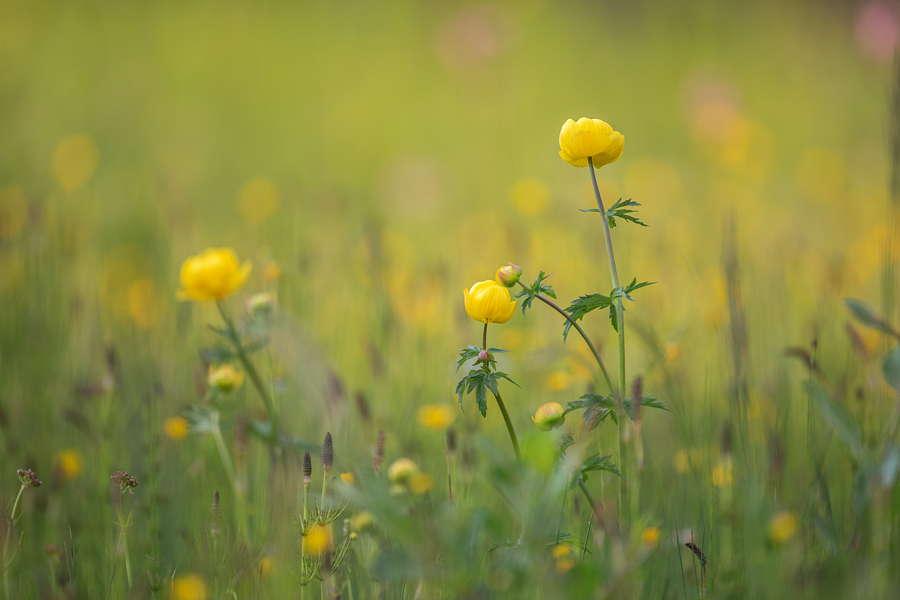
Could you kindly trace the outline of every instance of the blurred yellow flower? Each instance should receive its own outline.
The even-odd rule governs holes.
[[[240,190],[239,201],[240,210],[247,222],[257,224],[266,220],[274,213],[280,204],[281,196],[278,187],[270,180],[263,178],[258,178],[250,181]]]
[[[132,282],[129,286],[126,293],[126,311],[137,328],[146,330],[155,327],[161,321],[164,307],[163,299],[157,295],[153,280],[149,277],[142,277]]]
[[[418,472],[418,466],[411,460],[407,458],[400,458],[393,462],[388,469],[388,475],[389,481],[393,484],[405,484],[412,476]]]
[[[186,437],[189,432],[189,424],[187,420],[179,416],[171,417],[164,421],[163,428],[166,436],[171,439],[178,441]]]
[[[574,561],[572,549],[568,544],[559,544],[552,550],[552,555],[556,562],[556,569],[558,573],[564,573],[571,569],[574,565]]]
[[[192,574],[177,577],[173,580],[172,587],[172,600],[206,600],[208,596],[207,586],[204,581],[199,575]]]
[[[316,524],[312,529],[308,535],[304,539],[304,550],[313,555],[319,555],[327,551],[332,546],[332,532],[330,526],[324,526]]]
[[[593,166],[598,168],[618,160],[622,153],[624,146],[624,136],[602,120],[583,117],[576,122],[569,118],[563,125],[559,137],[560,150],[559,155],[568,163],[577,167],[588,167],[588,158],[592,158]]]
[[[676,342],[666,342],[663,347],[663,353],[666,363],[673,363],[677,361],[681,356],[682,352],[680,345]]]
[[[685,450],[681,449],[676,452],[673,459],[675,470],[680,474],[687,474],[690,470],[690,463],[688,455]]]
[[[546,388],[551,391],[557,392],[569,389],[572,385],[572,378],[569,373],[562,371],[554,371],[547,376],[544,382]]]
[[[435,404],[421,407],[418,412],[418,418],[421,424],[427,428],[437,431],[444,430],[452,424],[456,417],[456,412],[453,407],[446,404]]]
[[[231,248],[218,248],[206,250],[198,255],[190,257],[184,262],[181,269],[180,278],[182,289],[178,291],[177,295],[180,300],[202,301],[215,300],[220,301],[231,295],[243,287],[249,275],[251,268],[251,264],[248,260],[239,266],[237,256]]]
[[[475,283],[469,290],[464,290],[464,296],[465,308],[468,315],[475,320],[486,324],[495,323],[501,324],[506,322],[513,316],[516,306],[516,301],[511,301],[508,289],[492,280]]]
[[[734,485],[733,468],[732,464],[730,460],[725,460],[713,468],[711,475],[712,484],[717,487],[724,488],[729,488]]]
[[[549,192],[546,187],[540,182],[534,179],[523,179],[514,184],[511,190],[511,197],[514,207],[522,214],[526,216],[536,215],[543,211],[549,200]]]
[[[350,524],[352,530],[356,532],[364,532],[374,527],[374,519],[371,513],[364,511],[352,517]]]
[[[208,383],[209,387],[214,388],[226,393],[238,388],[242,385],[244,375],[243,372],[239,371],[229,364],[225,364],[218,367],[210,365],[208,375]]]
[[[781,544],[786,542],[793,538],[797,531],[799,523],[798,517],[796,513],[792,511],[781,511],[772,517],[768,526],[768,532],[771,541],[776,544]]]
[[[548,402],[539,407],[532,419],[539,429],[546,431],[559,427],[565,422],[564,409],[559,403],[553,402]]]
[[[17,185],[12,185],[0,189],[0,238],[7,240],[14,239],[22,230],[28,221],[28,201],[27,196],[23,188]]]
[[[660,536],[660,532],[659,528],[650,526],[644,529],[641,536],[641,540],[643,544],[650,546],[655,546],[658,541]]]
[[[83,458],[81,453],[76,450],[65,450],[56,454],[54,461],[57,469],[65,479],[69,480],[77,478],[83,472]]]
[[[98,161],[96,148],[91,138],[87,135],[78,135],[66,139],[59,143],[54,152],[52,162],[52,168],[54,176],[61,189],[65,191],[74,191],[86,184],[94,174]]]
[[[348,485],[353,485],[355,478],[352,472],[343,473],[339,476],[342,482]]]
[[[409,478],[408,483],[409,488],[413,493],[420,494],[425,494],[433,487],[433,479],[429,474],[417,472]]]
[[[281,266],[276,262],[273,261],[266,264],[263,270],[263,278],[269,282],[278,280],[282,275],[283,272]]]
[[[258,563],[258,567],[260,576],[264,577],[268,575],[273,572],[274,567],[275,563],[274,558],[270,555],[266,555],[261,557]]]

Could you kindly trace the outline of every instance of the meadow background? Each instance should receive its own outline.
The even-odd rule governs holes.
[[[880,360],[894,342],[855,321],[841,299],[857,297],[897,322],[896,161],[900,104],[892,100],[899,6],[888,2],[464,2],[19,2],[2,0],[0,8],[0,485],[6,560],[22,538],[3,580],[9,598],[208,598],[284,598],[297,596],[298,536],[290,521],[300,494],[300,452],[312,451],[319,490],[321,441],[327,430],[335,436],[335,474],[353,472],[356,482],[336,490],[353,501],[345,516],[371,512],[376,528],[360,534],[335,581],[343,598],[680,598],[699,594],[702,572],[684,541],[701,543],[709,561],[707,595],[734,598],[897,598],[900,550],[896,478],[900,451],[890,443],[897,393],[882,381]],[[496,406],[483,419],[468,396],[460,412],[455,395],[457,349],[481,342],[481,327],[463,311],[462,291],[510,261],[522,266],[526,283],[545,270],[562,303],[611,288],[598,216],[577,211],[594,206],[588,173],[560,160],[557,137],[564,120],[583,116],[604,119],[627,138],[622,159],[597,171],[603,199],[634,198],[647,228],[624,224],[612,230],[622,280],[656,281],[627,304],[628,372],[669,409],[643,415],[646,465],[629,479],[631,508],[617,507],[615,474],[592,475],[587,483],[605,511],[587,538],[591,511],[544,452],[554,434],[537,433],[529,417],[546,401],[564,404],[595,388],[590,356],[577,336],[561,343],[562,320],[540,305],[491,330],[490,344],[510,350],[500,364],[522,387],[504,386],[504,398],[532,458],[516,465]],[[264,289],[277,293],[277,309],[267,322],[271,349],[255,358],[278,392],[282,429],[295,439],[279,455],[232,424],[266,418],[260,399],[248,382],[235,393],[223,437],[245,463],[250,546],[237,540],[233,495],[210,434],[178,430],[171,421],[203,403],[207,366],[200,353],[214,344],[215,306],[176,300],[181,261],[208,247],[230,246],[254,265],[247,287],[225,305],[245,321],[244,299]],[[387,434],[385,465],[407,456],[434,479],[428,493],[393,496],[371,468],[377,432]],[[125,583],[108,478],[119,469],[137,476],[128,539],[133,582]],[[585,453],[615,454],[617,430],[610,421],[589,433],[574,412],[564,425]],[[446,435],[418,422],[420,407],[444,403],[454,409],[456,451],[448,458]],[[617,339],[604,313],[583,321],[614,374]],[[20,468],[34,469],[44,486],[24,491],[15,529],[7,522]],[[225,551],[209,547],[210,503],[221,492]],[[811,401],[810,361],[831,403]],[[554,550],[560,529],[571,534],[572,557]],[[769,529],[776,515],[796,517],[795,530]],[[453,503],[448,503],[447,470],[452,461]]]

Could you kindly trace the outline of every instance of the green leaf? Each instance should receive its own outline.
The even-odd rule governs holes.
[[[860,322],[868,327],[884,332],[900,340],[900,334],[885,320],[873,309],[863,302],[859,300],[851,298],[844,298],[844,302],[854,315]]]
[[[886,353],[882,362],[882,370],[885,381],[896,390],[900,391],[900,344]]]
[[[618,331],[617,310],[617,306],[609,306],[609,317],[613,328],[617,333]],[[623,311],[624,313],[624,306]]]
[[[564,311],[570,314],[573,321],[579,321],[592,311],[612,306],[612,302],[610,298],[601,294],[589,294],[591,295],[582,296],[572,302]],[[564,328],[563,336],[565,341],[572,325],[567,319]]]
[[[460,357],[457,363],[457,372],[467,360],[477,359],[479,352],[480,354],[481,349],[470,345],[468,348],[462,349],[458,352]]]
[[[521,305],[523,314],[530,307],[532,302],[540,295],[544,295],[556,299],[556,294],[552,287],[543,283],[550,276],[541,271],[531,286],[527,286],[516,294],[516,298],[522,298],[523,300]]]
[[[487,404],[486,399],[486,388],[483,379],[478,382],[478,384],[475,391],[476,395],[476,402],[479,409],[483,417],[487,418],[486,417]]]
[[[497,372],[494,373],[495,378],[496,377],[502,378],[517,386],[517,387],[521,387],[514,381],[505,373],[497,371]]]
[[[632,215],[637,212],[630,209],[641,205],[630,199],[624,201],[620,198],[619,200],[606,210],[606,216],[608,224],[610,228],[615,228],[617,224],[615,219],[620,219],[646,227],[647,225]],[[589,212],[600,213],[600,209],[579,209],[583,212]]]
[[[835,403],[819,382],[813,379],[809,381],[809,389],[819,414],[829,427],[842,442],[858,464],[864,467],[870,464],[869,452],[863,443],[861,435],[856,425],[844,409]]]

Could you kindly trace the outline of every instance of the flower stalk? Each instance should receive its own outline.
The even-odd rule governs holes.
[[[508,412],[499,392],[493,393],[492,391],[505,422],[517,461],[520,459],[520,449],[516,433]],[[487,333],[488,323],[484,323],[482,351],[487,352]],[[490,369],[489,362],[483,362],[483,368],[487,371]]]

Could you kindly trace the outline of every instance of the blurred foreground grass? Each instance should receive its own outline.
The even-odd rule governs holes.
[[[317,455],[326,430],[335,436],[335,474],[354,473],[354,485],[334,484],[352,503],[345,516],[374,514],[375,529],[360,534],[336,582],[350,598],[689,598],[701,589],[700,567],[683,543],[701,544],[708,560],[707,594],[732,597],[891,597],[900,568],[896,467],[888,437],[897,395],[882,382],[879,363],[889,338],[854,325],[840,298],[861,297],[897,322],[896,284],[889,267],[898,255],[889,190],[889,65],[897,12],[892,4],[760,2],[741,7],[703,2],[434,4],[411,3],[70,3],[0,3],[0,430],[0,496],[15,498],[15,469],[33,468],[45,485],[23,493],[17,527],[0,526],[8,549],[22,543],[4,578],[4,593],[14,598],[105,597],[149,598],[155,581],[161,597],[210,598],[233,586],[239,598],[294,596],[299,550],[290,515],[300,510],[302,450]],[[504,393],[527,452],[523,465],[514,463],[496,409],[483,420],[468,397],[463,415],[453,404],[455,350],[480,341],[480,329],[463,311],[461,291],[510,260],[524,267],[526,281],[547,270],[562,302],[610,288],[598,218],[576,211],[594,205],[588,178],[558,159],[557,133],[564,120],[585,115],[605,119],[627,137],[623,158],[598,172],[604,199],[634,198],[649,229],[623,225],[613,230],[621,278],[658,281],[629,305],[628,371],[671,410],[646,414],[639,502],[618,522],[614,475],[592,476],[587,484],[604,508],[587,539],[590,512],[552,463],[555,438],[533,430],[529,416],[545,401],[567,402],[592,389],[596,373],[579,339],[560,344],[561,319],[538,308],[492,331],[504,369],[523,387]],[[240,426],[265,415],[249,382],[236,391],[223,433],[247,477],[249,546],[240,543],[234,496],[211,436],[172,420],[204,399],[207,367],[200,358],[221,322],[215,307],[176,301],[180,262],[209,246],[231,246],[255,264],[247,288],[227,305],[245,323],[243,298],[268,288],[279,298],[268,328],[272,353],[256,362],[277,391],[282,429],[300,441],[278,458]],[[370,468],[379,430],[387,432],[385,467],[408,456],[433,480],[429,492],[394,496]],[[119,469],[136,476],[128,538],[133,584],[125,582],[108,480]],[[614,453],[617,431],[607,423],[591,434],[572,413],[565,428],[581,442],[573,454]],[[451,404],[457,451],[448,460],[445,436],[418,423],[421,406]],[[871,464],[866,466],[837,418],[808,410],[823,393],[846,413]],[[584,321],[608,365],[614,364],[615,336],[604,315]],[[208,533],[213,492],[221,492],[223,540],[213,549]],[[809,367],[784,353],[812,352],[822,390],[807,383]],[[448,503],[447,466],[453,472],[453,504]],[[558,550],[558,530],[572,533]],[[322,481],[317,458],[313,491]]]

